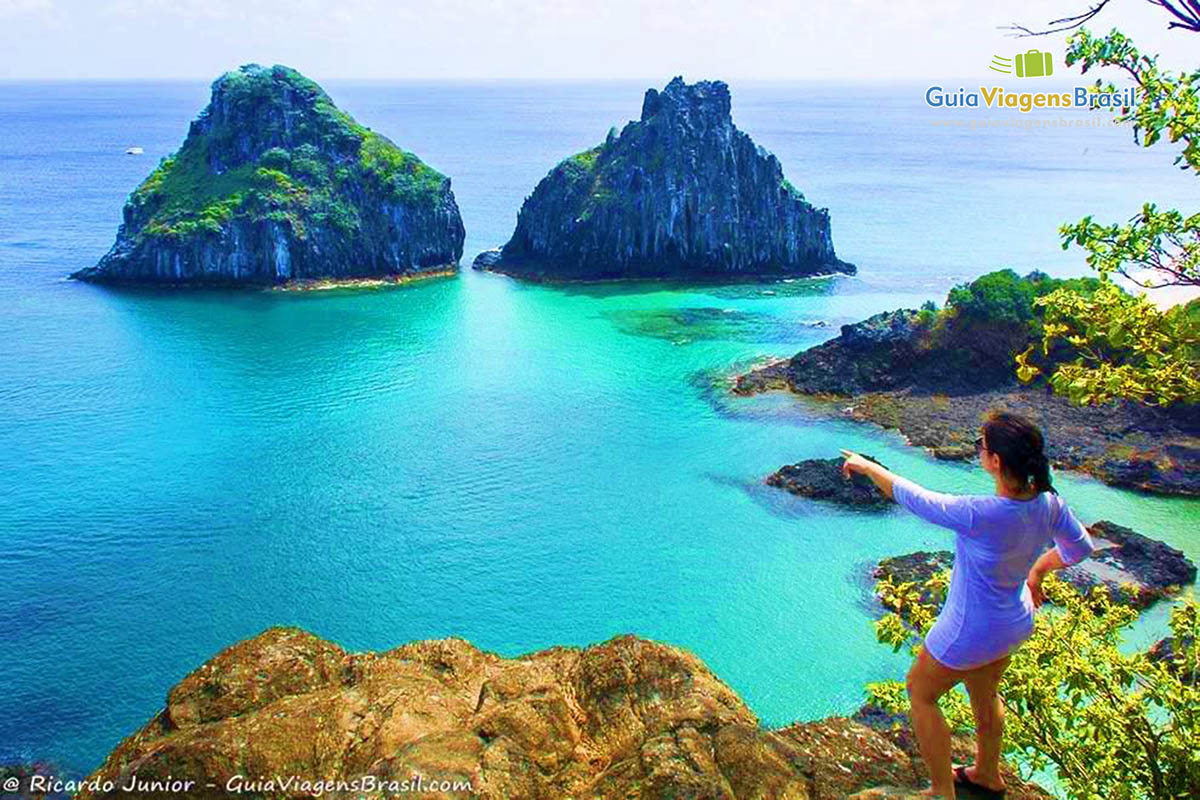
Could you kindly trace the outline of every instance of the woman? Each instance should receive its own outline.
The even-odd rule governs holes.
[[[1084,560],[1095,547],[1085,528],[1071,513],[1051,484],[1042,433],[1024,417],[994,411],[984,424],[976,446],[981,465],[995,479],[995,495],[958,496],[932,492],[850,451],[843,451],[845,476],[857,473],[868,476],[883,493],[921,518],[955,531],[955,561],[946,602],[907,676],[912,725],[931,775],[932,795],[955,798],[955,785],[995,797],[1005,792],[999,762],[1004,713],[996,690],[1013,651],[1032,633],[1035,608],[1043,603],[1042,582],[1045,573]],[[936,701],[960,681],[967,687],[976,724],[976,757],[974,767],[951,767],[950,732]]]

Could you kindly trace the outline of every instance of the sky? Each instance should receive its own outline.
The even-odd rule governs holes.
[[[1011,55],[1034,47],[1062,52],[1065,33],[1034,39],[1013,39],[997,28],[1017,21],[1033,29],[1057,17],[1083,12],[1093,0],[873,0],[752,0],[740,2],[705,0],[603,0],[544,2],[529,0],[336,0],[0,0],[0,79],[211,79],[246,62],[289,64],[315,79],[450,80],[527,79],[544,80],[661,79],[678,74],[698,78],[872,82],[984,76],[991,54]],[[1092,27],[1103,32],[1118,25],[1146,51],[1161,53],[1167,65],[1194,69],[1200,34],[1166,30],[1166,15],[1145,0],[1113,0]]]

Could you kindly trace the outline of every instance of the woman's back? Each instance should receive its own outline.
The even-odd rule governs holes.
[[[994,495],[951,495],[930,491],[904,478],[895,477],[892,494],[897,502],[925,520],[956,531],[955,562],[944,609],[925,642],[935,657],[952,668],[963,669],[1001,657],[1010,646],[1023,640],[1032,628],[1034,608],[1025,580],[1032,566],[1049,544],[1053,543],[1065,564],[1078,563],[1094,549],[1087,531],[1057,495],[1045,491],[1026,501]]]
[[[1005,786],[1000,770],[1004,710],[997,689],[1013,654],[1034,631],[1035,604],[1043,602],[1042,579],[1049,572],[1080,561],[1094,550],[1090,536],[1054,491],[1042,431],[1027,418],[1004,410],[990,411],[974,444],[980,467],[995,480],[994,496],[957,496],[929,491],[858,454],[843,449],[845,478],[864,474],[886,495],[925,520],[954,530],[956,555],[946,603],[928,632],[906,680],[912,726],[930,773],[932,796],[953,797],[956,784],[980,786],[1000,794]],[[958,682],[966,683],[977,728],[976,765],[952,769],[950,730],[937,701]]]

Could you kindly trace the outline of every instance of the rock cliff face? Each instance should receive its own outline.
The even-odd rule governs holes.
[[[662,92],[647,90],[640,120],[628,123],[618,136],[614,129],[603,144],[562,161],[540,182],[521,208],[513,237],[501,250],[484,253],[475,261],[475,267],[533,279],[562,280],[597,280],[638,278],[685,278],[728,279],[789,276],[854,271],[854,267],[839,260],[833,250],[828,210],[815,208],[784,178],[779,161],[736,128],[731,120],[729,87],[721,82],[701,82],[690,85],[675,77]]]
[[[193,123],[181,148],[163,162],[129,197],[114,247],[98,264],[71,276],[93,282],[179,284],[274,284],[307,279],[385,277],[455,269],[460,258],[465,231],[447,178],[339,110],[319,86],[288,67],[247,65],[215,81],[209,105]]]
[[[155,782],[193,781],[188,798],[226,798],[231,785],[251,797],[309,797],[319,780],[373,781],[367,795],[404,793],[418,787],[429,797],[526,798],[767,798],[805,800],[848,797],[869,787],[890,786],[889,796],[908,796],[926,782],[911,734],[866,714],[766,730],[735,694],[692,655],[672,647],[627,636],[582,649],[558,647],[513,659],[499,658],[456,639],[414,642],[387,652],[354,654],[297,629],[275,628],[223,651],[170,690],[166,708],[113,752],[80,797],[161,798]],[[1009,797],[1044,797],[1038,789],[1009,775]],[[362,793],[327,784],[322,796],[355,797]],[[956,756],[969,757],[969,743],[956,740]],[[247,783],[275,778],[275,786]]]

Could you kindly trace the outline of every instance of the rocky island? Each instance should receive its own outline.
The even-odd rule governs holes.
[[[784,466],[766,478],[766,484],[800,496],[847,506],[875,510],[885,509],[896,504],[893,500],[882,493],[868,477],[854,473],[848,481],[842,474],[843,459],[811,459]],[[879,462],[870,456],[864,455],[870,461]]]
[[[214,81],[210,103],[191,125],[180,150],[163,161],[128,198],[115,244],[97,265],[72,274],[73,278],[100,283],[273,285],[319,280],[396,279],[455,271],[462,253],[464,227],[447,178],[336,107],[320,86],[288,67],[249,64]]]
[[[914,796],[928,780],[911,732],[895,718],[865,708],[856,714],[766,730],[741,700],[695,656],[678,648],[626,635],[584,648],[556,647],[509,660],[480,650],[460,639],[417,641],[380,653],[352,653],[297,628],[273,628],[223,651],[186,677],[168,693],[166,708],[117,747],[93,776],[79,798],[157,798],[159,785],[192,781],[185,797],[226,798],[231,785],[247,797],[313,797],[319,780],[373,781],[374,792],[324,785],[323,796],[389,795],[417,791],[433,797],[523,798],[596,797],[814,800]],[[1048,797],[1008,769],[1009,797],[1019,800]],[[959,737],[955,742],[955,757],[969,760],[972,743]],[[247,783],[289,776],[301,781],[288,786]]]
[[[781,389],[809,397],[832,411],[848,413],[852,418],[901,431],[911,444],[928,448],[938,458],[952,459],[974,458],[973,442],[988,411],[996,407],[1027,415],[1047,433],[1047,453],[1055,467],[1086,472],[1111,485],[1164,494],[1200,496],[1200,407],[1181,405],[1165,409],[1127,401],[1096,407],[1080,407],[1051,392],[1042,380],[1022,385],[1016,377],[1014,357],[1040,338],[1041,312],[1032,300],[1067,283],[1087,283],[1093,279],[1060,280],[1035,272],[1021,278],[1010,270],[999,270],[953,289],[941,310],[932,305],[883,313],[841,328],[839,336],[787,359],[769,363],[733,379],[733,392],[745,395]],[[1051,352],[1048,363],[1071,354]]]
[[[721,280],[776,278],[838,272],[853,273],[855,267],[838,259],[833,248],[828,210],[815,208],[784,178],[780,162],[733,125],[729,88],[719,80],[687,84],[677,76],[661,91],[646,91],[640,120],[629,122],[618,135],[614,127],[603,144],[565,159],[550,171],[523,203],[512,238],[500,249],[485,252],[475,259],[474,267],[528,279],[555,281],[591,281],[647,278]]]

